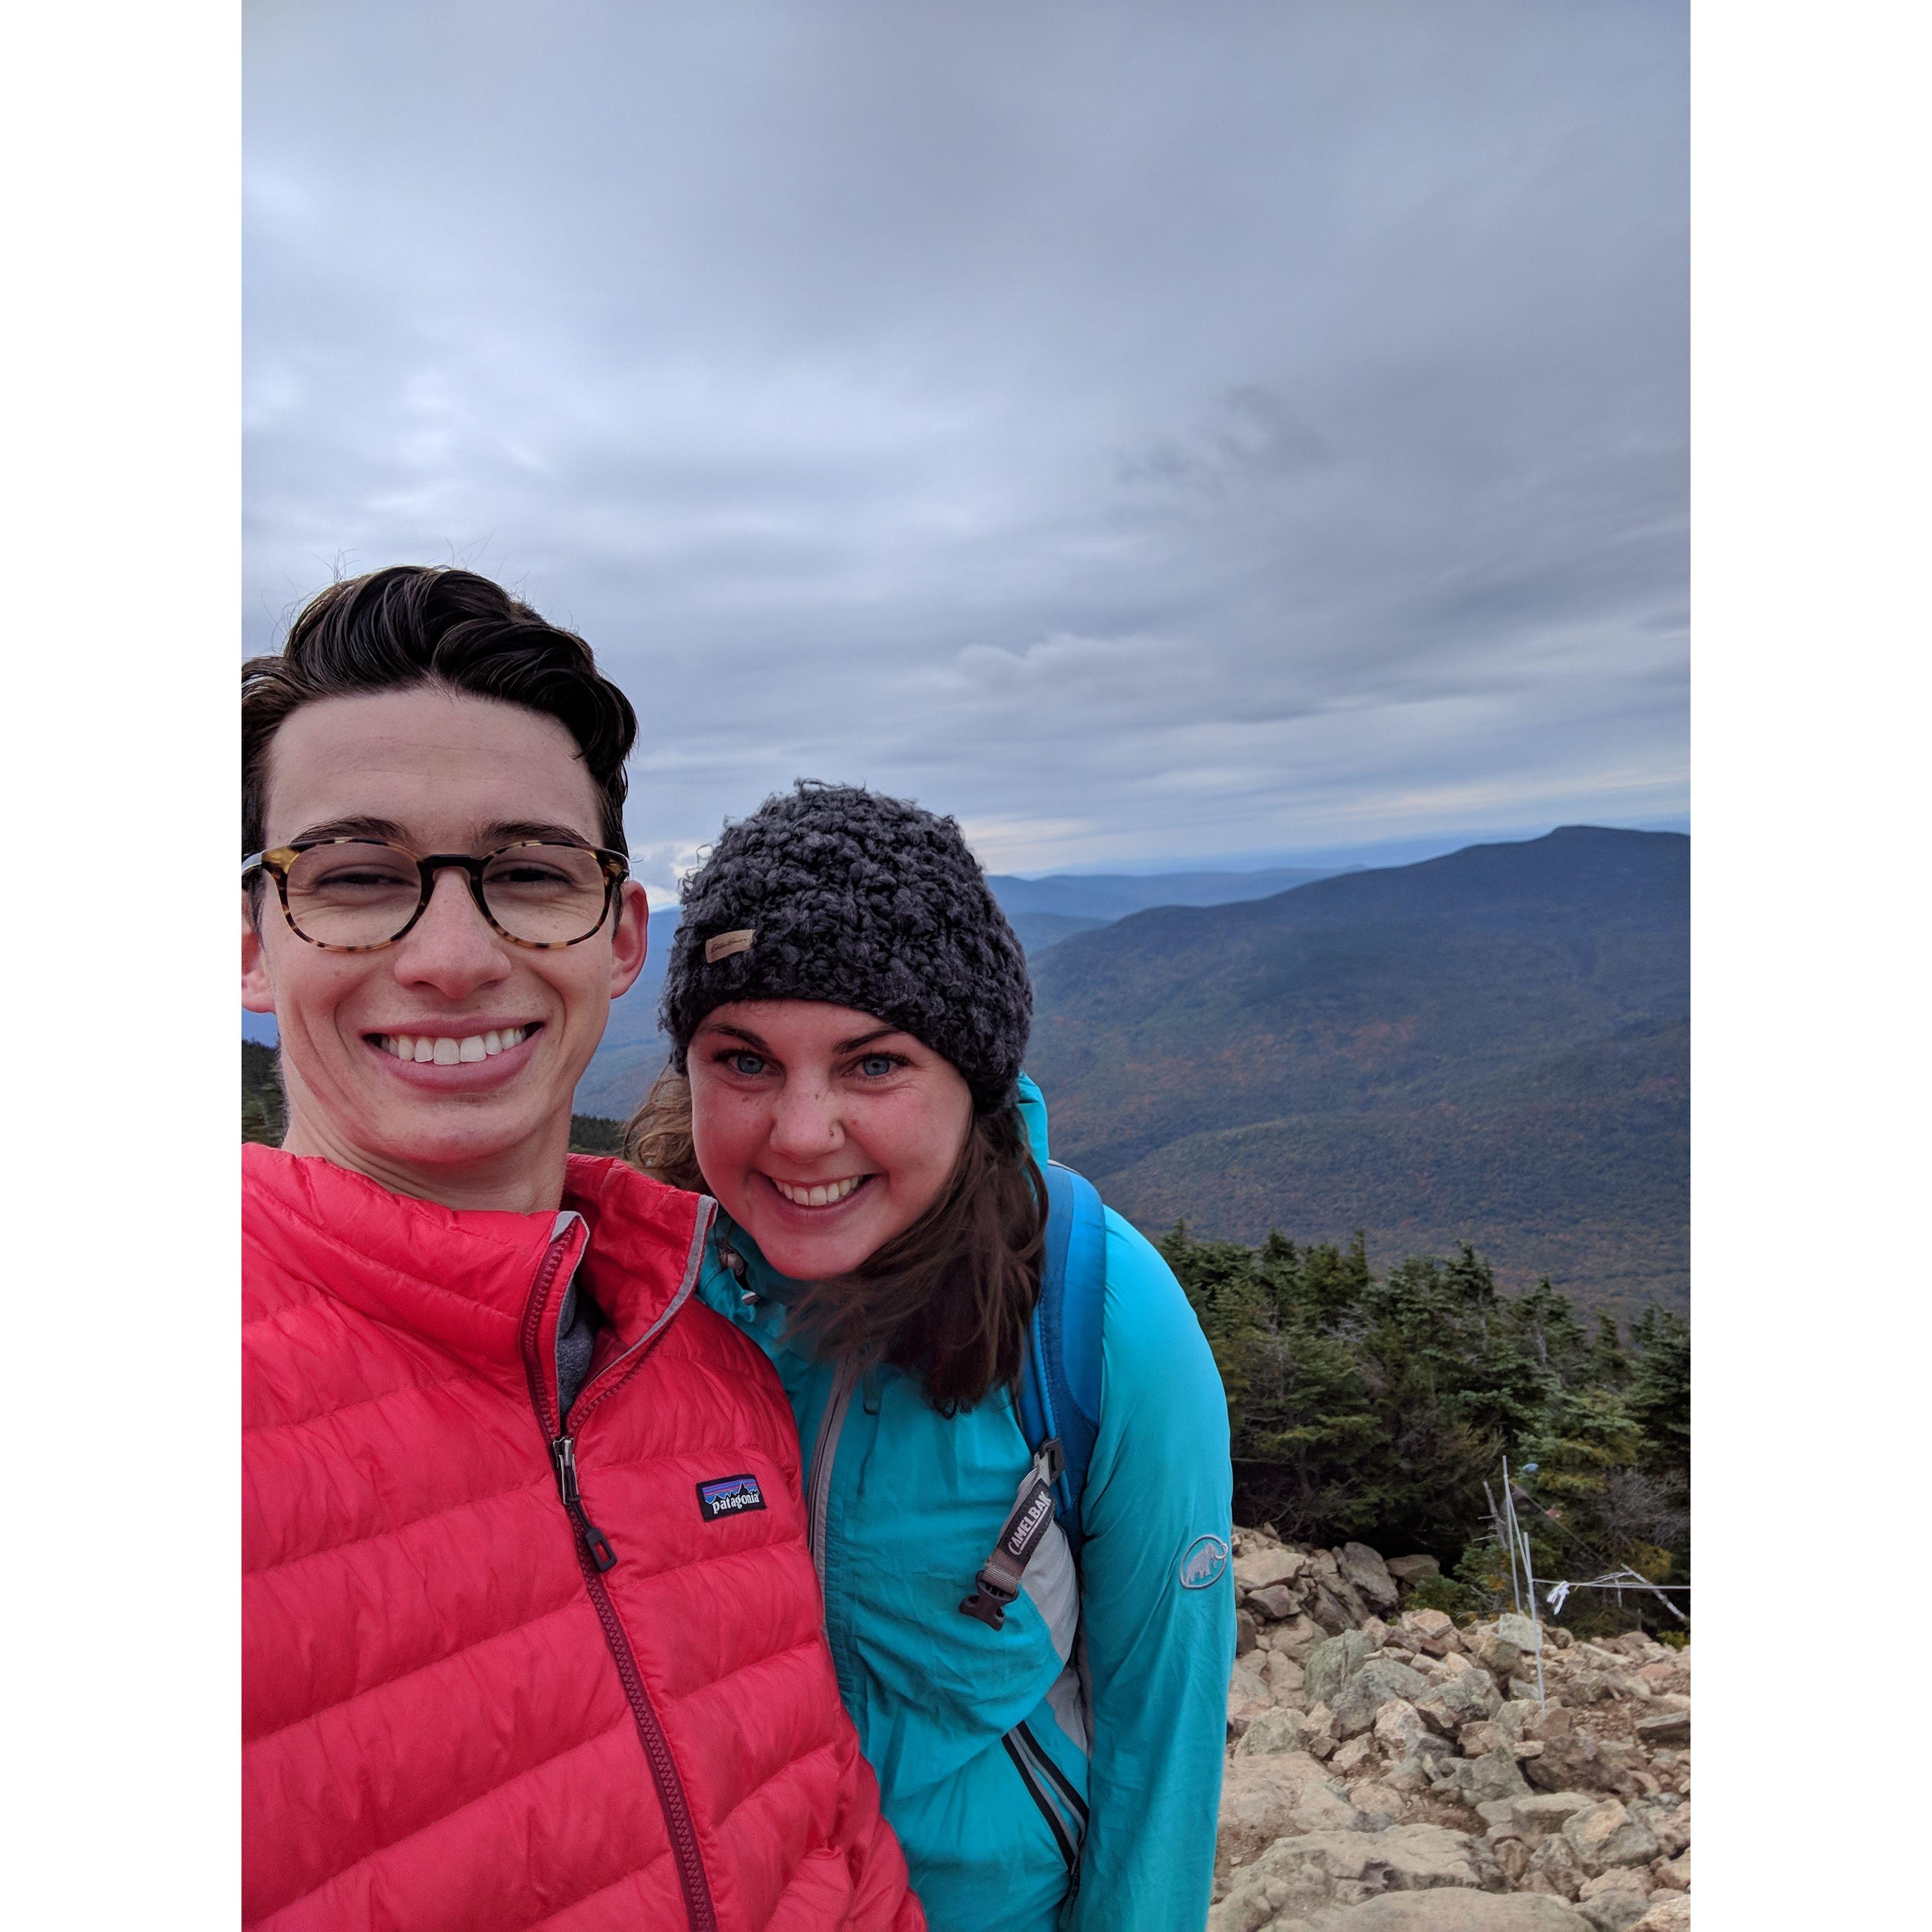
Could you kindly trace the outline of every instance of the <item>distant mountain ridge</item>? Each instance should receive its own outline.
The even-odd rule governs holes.
[[[1247,872],[1204,871],[1149,875],[1054,874],[1031,879],[989,874],[988,882],[1009,917],[1046,913],[1108,922],[1159,905],[1207,906],[1264,898],[1334,874],[1324,870],[1304,868],[1275,868]]]
[[[989,875],[988,881],[1032,962],[1072,935],[1096,931],[1121,916],[1156,905],[1216,904],[1272,894],[1333,875],[1312,869],[1278,868],[1252,873],[1204,872],[1144,875],[1054,875],[1030,880],[1010,875]],[[671,907],[651,915],[650,955],[644,972],[630,993],[614,1005],[605,1037],[577,1091],[579,1112],[625,1118],[638,1103],[667,1059],[665,1044],[656,1029],[656,1012],[680,910]]]
[[[1652,1299],[1681,1306],[1688,1287],[1688,837],[1570,826],[1536,840],[1470,848],[1414,866],[1333,876],[1260,902],[1145,911],[1064,940],[1036,963],[1036,1019],[1028,1064],[1050,1097],[1056,1151],[1101,1184],[1111,1203],[1144,1227],[1188,1218],[1196,1234],[1256,1240],[1273,1225],[1300,1238],[1344,1238],[1360,1226],[1382,1258],[1472,1239],[1515,1285],[1546,1270],[1583,1299],[1633,1309]]]

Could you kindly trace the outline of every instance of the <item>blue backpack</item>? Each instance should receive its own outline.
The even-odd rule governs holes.
[[[1021,1576],[1052,1522],[1058,1522],[1077,1562],[1084,1541],[1081,1509],[1085,1480],[1097,1433],[1100,1402],[1102,1306],[1106,1281],[1104,1208],[1096,1190],[1084,1178],[1054,1162],[1042,1162],[1048,1208],[1040,1294],[1033,1313],[1018,1394],[1018,1421],[1036,1458],[1033,1470],[961,1610],[998,1628],[1019,1590]]]

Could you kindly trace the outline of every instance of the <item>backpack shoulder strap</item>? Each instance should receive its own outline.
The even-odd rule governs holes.
[[[1023,1586],[1024,1574],[1051,1524],[1057,1522],[1075,1558],[1084,1543],[1082,1514],[1084,1482],[1098,1431],[1100,1404],[1102,1322],[1105,1286],[1105,1210],[1092,1184],[1065,1167],[1045,1165],[1048,1211],[1040,1292],[1030,1322],[1018,1393],[1018,1420],[1035,1459],[985,1565],[958,1609],[998,1629]]]
[[[1063,1466],[1055,1485],[1056,1516],[1077,1556],[1083,1540],[1082,1504],[1087,1470],[1097,1435],[1100,1406],[1102,1322],[1106,1280],[1105,1212],[1097,1192],[1083,1177],[1055,1162],[1044,1166],[1049,1208],[1041,1290],[1030,1327],[1028,1358],[1020,1386],[1020,1420],[1030,1446],[1058,1438]]]

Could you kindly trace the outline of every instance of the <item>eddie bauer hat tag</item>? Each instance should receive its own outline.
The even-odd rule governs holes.
[[[755,928],[745,928],[716,935],[706,941],[704,950],[706,964],[710,964],[751,949],[755,936]]]

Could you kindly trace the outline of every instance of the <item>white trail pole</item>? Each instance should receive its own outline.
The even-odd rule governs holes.
[[[1526,1532],[1521,1532],[1522,1553],[1526,1575],[1532,1579],[1529,1586],[1530,1615],[1534,1634],[1534,1649],[1539,1704],[1543,1714],[1546,1715],[1547,1705],[1543,1664],[1543,1651],[1540,1618],[1537,1614],[1529,1542]]]
[[[1510,1562],[1510,1573],[1513,1605],[1519,1615],[1523,1608],[1518,1582],[1518,1527],[1514,1510],[1509,1474],[1506,1456],[1502,1462],[1502,1507],[1504,1539]]]

